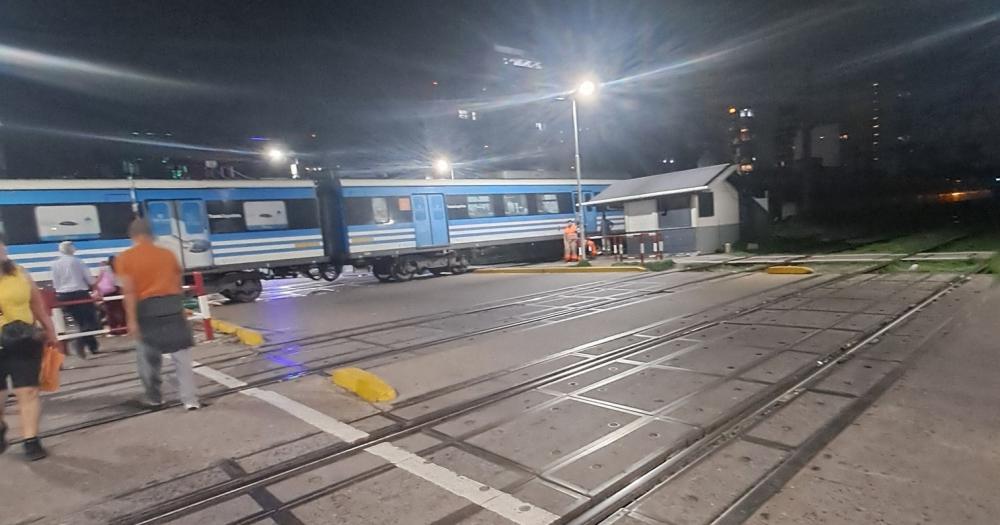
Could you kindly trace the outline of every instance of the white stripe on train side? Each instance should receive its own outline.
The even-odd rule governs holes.
[[[350,253],[356,255],[368,252],[407,249],[416,247],[415,241],[408,241],[406,242],[401,242],[379,243],[352,245],[350,247]]]
[[[230,264],[242,264],[258,262],[262,263],[273,262],[290,259],[302,259],[323,257],[325,254],[323,248],[317,249],[284,252],[267,253],[248,255],[228,255],[214,258],[215,265]]]
[[[413,233],[415,228],[393,228],[395,229],[375,230],[351,231],[347,232],[349,237],[362,236],[375,236],[391,234],[408,233]]]
[[[247,239],[217,240],[211,240],[212,247],[213,246],[254,245],[278,242],[301,241],[322,240],[322,236],[318,234],[313,235],[306,235],[279,237],[274,237]]]

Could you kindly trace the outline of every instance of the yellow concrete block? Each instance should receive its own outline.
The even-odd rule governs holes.
[[[263,335],[258,331],[241,327],[231,323],[215,319],[211,321],[213,329],[217,332],[236,336],[242,343],[251,346],[258,346],[264,343]]]
[[[359,397],[369,402],[388,402],[394,400],[397,395],[395,389],[373,373],[357,368],[352,367],[337,369],[330,375],[333,383],[353,393]]]
[[[767,268],[766,272],[769,274],[810,274],[814,273],[814,269],[803,266],[772,266]]]

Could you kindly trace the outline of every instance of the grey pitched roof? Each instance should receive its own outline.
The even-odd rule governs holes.
[[[689,193],[707,190],[710,183],[720,177],[727,178],[736,171],[736,166],[732,164],[717,165],[654,175],[614,182],[607,188],[588,202],[588,204],[599,204],[644,199],[663,195]]]

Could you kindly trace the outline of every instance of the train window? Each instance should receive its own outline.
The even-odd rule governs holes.
[[[518,195],[503,195],[503,200],[505,215],[509,216],[514,215],[526,215],[529,213],[528,204],[528,196],[523,194]]]
[[[699,217],[714,217],[714,197],[712,192],[698,193],[698,203]]]
[[[64,205],[60,206],[39,206],[35,208],[35,220],[39,239],[48,242],[68,240],[96,239],[100,237],[101,230],[97,207],[93,205]]]
[[[128,237],[127,229],[130,224],[135,217],[135,214],[130,203],[105,203],[97,205],[97,209],[101,228],[100,239],[123,239]]]
[[[466,197],[468,218],[493,217],[494,213],[491,197],[487,195],[471,195]]]
[[[461,195],[445,195],[448,218],[451,219],[464,219],[468,218],[468,211],[467,213],[468,203],[466,197]]]
[[[39,242],[39,237],[35,225],[34,210],[34,206],[28,205],[5,205],[0,207],[0,231],[4,234],[7,244],[13,245],[22,244],[33,244]]]
[[[319,227],[318,210],[316,200],[312,199],[295,199],[285,201],[288,218],[288,228],[293,229],[313,229]]]
[[[238,201],[207,201],[206,204],[208,215],[210,231],[217,234],[226,233],[236,233],[246,231],[242,203]]]
[[[284,201],[245,201],[243,205],[244,216],[246,224],[247,230],[252,231],[282,229],[288,229],[288,220],[285,203]]]
[[[376,224],[387,224],[393,221],[392,220],[389,205],[387,199],[383,197],[376,197],[371,199],[372,214],[373,222]]]
[[[344,199],[344,207],[346,219],[348,225],[363,225],[372,224],[372,206],[369,198],[361,197],[349,197]]]
[[[539,214],[556,214],[560,213],[559,199],[557,194],[535,194],[537,210]]]

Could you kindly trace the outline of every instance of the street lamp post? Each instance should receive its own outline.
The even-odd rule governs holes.
[[[434,168],[437,173],[441,175],[450,174],[450,178],[453,180],[455,179],[454,168],[452,164],[445,158],[438,158],[434,163]]]
[[[589,97],[595,92],[596,86],[594,82],[586,80],[577,87],[572,94],[571,98],[575,159],[574,165],[576,174],[577,199],[578,247],[579,261],[586,261],[587,257],[586,242],[586,230],[584,216],[584,205],[582,189],[581,158],[580,154],[577,97]]]

